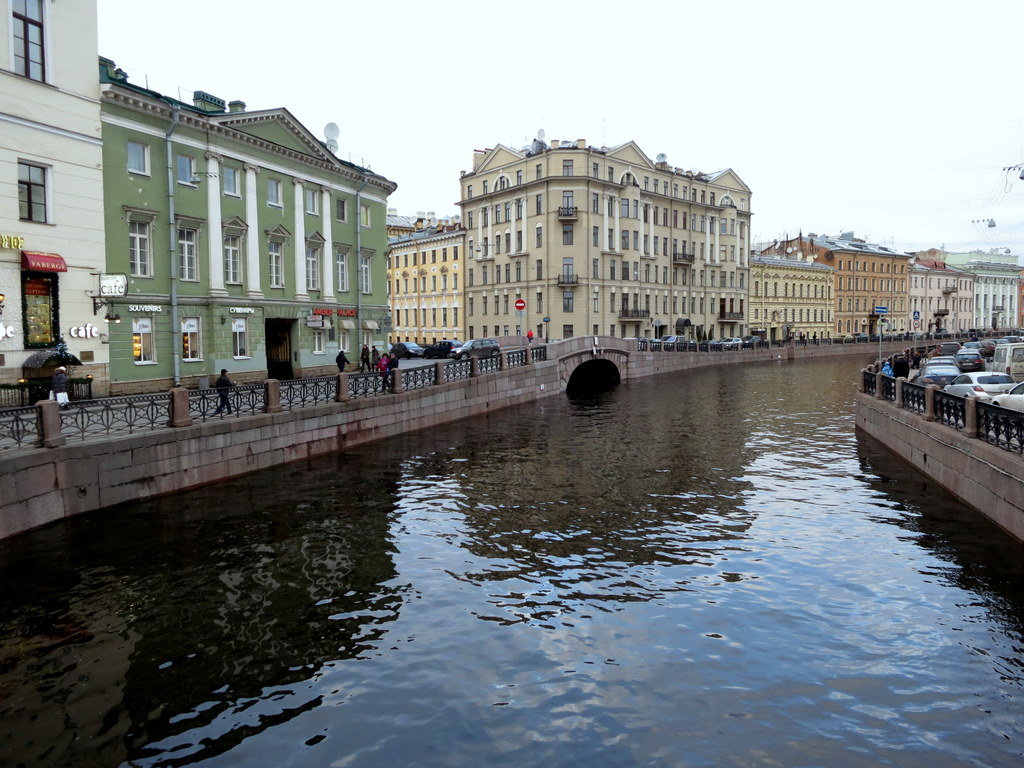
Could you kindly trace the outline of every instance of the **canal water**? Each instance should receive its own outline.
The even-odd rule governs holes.
[[[633,381],[591,398],[560,397],[160,500],[92,514],[0,544],[0,764],[4,766],[609,766],[1020,766],[1024,741],[1024,563],[1021,547],[854,430],[852,403],[860,360],[724,367]]]

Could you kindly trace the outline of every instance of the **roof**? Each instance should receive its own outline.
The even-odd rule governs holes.
[[[768,255],[755,255],[751,257],[751,263],[756,263],[775,266],[782,268],[801,268],[812,269],[822,271],[833,271],[833,268],[829,265],[811,261],[806,261],[795,259],[779,258]]]
[[[910,258],[910,254],[881,245],[868,243],[851,239],[822,236],[808,237],[812,244],[833,251],[840,251],[858,253],[862,253],[866,255],[880,255],[884,256]]]
[[[388,242],[389,246],[403,245],[412,243],[416,241],[428,241],[432,239],[455,236],[465,233],[467,230],[459,224],[454,224],[436,228],[430,228],[406,234],[395,236],[388,238]]]

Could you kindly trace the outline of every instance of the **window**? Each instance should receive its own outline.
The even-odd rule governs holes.
[[[563,291],[563,312],[573,312],[574,304],[574,291],[570,290]]]
[[[283,207],[282,196],[282,184],[280,180],[276,179],[268,179],[267,194],[267,201],[268,205],[276,207]]]
[[[271,287],[278,287],[283,288],[285,284],[284,279],[282,243],[278,242],[270,242],[268,245],[268,263],[269,283]]]
[[[543,229],[541,225],[536,226],[536,247],[540,248],[543,244]]]
[[[240,197],[240,182],[238,169],[231,166],[222,166],[221,171],[223,194],[235,197]]]
[[[178,241],[178,269],[179,279],[193,281],[199,280],[197,254],[197,229],[179,227],[177,231]]]
[[[187,155],[177,155],[177,183],[193,186],[197,183],[198,178],[195,169],[195,158]]]
[[[371,257],[365,254],[361,254],[359,260],[360,291],[364,294],[368,294],[372,292],[371,270]]]
[[[563,224],[563,245],[573,245],[573,226],[570,224]]]
[[[484,195],[488,194],[489,190],[489,183],[487,180],[483,180],[482,183],[482,191]]]
[[[153,328],[153,319],[149,317],[132,318],[132,341],[133,359],[135,363],[152,363],[156,361]]]
[[[47,169],[41,166],[19,161],[18,166],[19,206],[19,218],[23,221],[29,221],[43,223],[47,223],[47,195],[46,185]]]
[[[315,354],[321,355],[325,354],[325,347],[324,330],[314,330],[312,333],[312,353]]]
[[[244,318],[232,319],[232,343],[233,355],[236,359],[248,357],[247,346],[247,320]]]
[[[574,176],[573,160],[568,159],[562,161],[562,176]]]
[[[240,239],[238,235],[228,235],[224,237],[223,245],[224,249],[224,274],[226,283],[241,283]]]
[[[535,211],[536,215],[542,215],[542,202],[543,194],[537,194],[535,198]]]
[[[542,164],[537,164],[535,167],[535,178],[538,180],[542,178]]]
[[[25,322],[24,334],[25,348],[37,348],[50,346],[56,342],[59,336],[59,307],[57,301],[57,278],[55,274],[43,274],[22,272],[22,288],[23,310]]]
[[[349,291],[348,272],[348,252],[342,249],[338,249],[335,254],[336,272],[336,283],[338,293]]]
[[[369,205],[360,205],[360,225],[363,227],[371,227],[371,213]]]
[[[523,182],[523,171],[521,170],[517,170],[516,173],[516,184],[520,186]]]
[[[305,203],[305,212],[310,215],[319,215],[319,198],[320,194],[319,190],[308,187],[304,189]]]
[[[201,353],[200,334],[200,320],[196,317],[186,317],[181,319],[181,355],[183,361],[198,361],[202,359]]]
[[[574,329],[573,325],[569,324],[563,324],[562,338],[565,339],[572,338],[574,334]]]
[[[152,277],[152,263],[150,251],[150,223],[146,221],[129,221],[129,245],[130,275],[140,277]]]
[[[335,200],[335,214],[336,220],[343,222],[347,221],[347,200],[339,198]]]
[[[133,141],[127,141],[127,172],[145,175],[149,175],[149,150],[148,145]]]
[[[12,50],[14,58],[14,70],[16,74],[38,81],[45,81],[43,10],[43,0],[15,0],[12,24]]]
[[[600,228],[595,225],[592,229],[593,247],[599,247],[600,243]]]
[[[321,252],[319,248],[307,245],[305,250],[306,268],[306,290],[320,290],[320,258]]]

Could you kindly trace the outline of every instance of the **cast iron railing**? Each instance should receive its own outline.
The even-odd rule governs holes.
[[[471,360],[467,359],[450,362],[444,366],[444,381],[451,381],[467,379],[471,378]]]
[[[315,404],[333,402],[337,392],[337,375],[304,379],[284,380],[280,381],[280,404],[284,410],[292,410],[297,407],[304,407]]]
[[[527,350],[523,349],[524,350],[515,350],[508,353],[508,363],[510,368],[524,366],[527,364]]]
[[[862,371],[863,388],[866,394],[873,396],[876,394],[876,374],[866,369]]]
[[[925,413],[925,387],[921,385],[908,382],[904,382],[902,386],[902,394],[903,408],[918,413]]]
[[[947,393],[941,390],[936,390],[934,394],[934,412],[936,421],[959,430],[963,429],[965,421],[965,405],[964,398]]]
[[[224,409],[220,413],[216,412],[220,404],[219,389],[213,388],[189,391],[189,414],[192,419],[203,422],[216,416],[231,416],[238,417],[244,414],[249,415],[266,411],[266,388],[264,384],[235,386],[227,388],[230,411]]]
[[[399,372],[402,376],[402,387],[406,390],[424,389],[434,385],[436,381],[436,366],[431,365],[414,368]]]
[[[71,401],[66,409],[60,411],[61,433],[66,436],[82,439],[100,435],[158,429],[168,426],[170,419],[170,393],[158,393],[113,397],[94,400]]]
[[[0,448],[13,447],[26,447],[39,444],[41,437],[41,431],[39,423],[40,410],[34,406],[25,406],[0,409]]]
[[[547,346],[530,347],[531,358],[533,362],[546,361],[547,359]]]
[[[883,376],[882,381],[882,385],[883,389],[882,392],[883,399],[892,402],[894,402],[896,398],[896,379],[888,376]]]
[[[349,375],[349,395],[353,398],[367,397],[386,393],[387,389],[385,385],[385,379],[378,373],[363,373]]]
[[[1005,450],[1024,453],[1024,412],[1010,409],[988,403],[979,402],[977,414],[978,438]]]
[[[487,357],[482,356],[478,358],[478,369],[479,373],[497,372],[502,369],[501,355],[492,355]]]

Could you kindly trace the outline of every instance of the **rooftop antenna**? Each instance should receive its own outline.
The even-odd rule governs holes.
[[[326,139],[325,143],[330,152],[333,154],[337,152],[339,145],[337,140],[340,134],[339,126],[333,122],[328,122],[324,128],[324,135]]]

